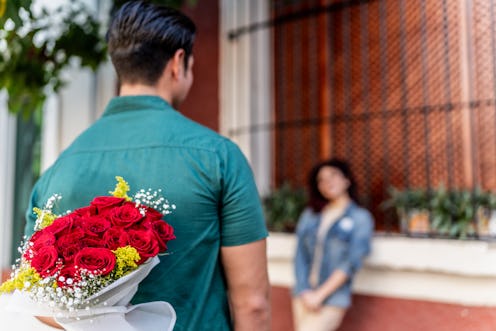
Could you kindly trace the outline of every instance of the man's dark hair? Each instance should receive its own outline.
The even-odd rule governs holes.
[[[192,20],[177,10],[165,6],[157,5],[144,1],[132,1],[124,4],[114,15],[111,22],[106,36],[110,56],[120,81],[130,83],[143,83],[149,85],[155,84],[161,75],[167,63],[179,49],[183,49],[185,53],[184,65],[186,70],[192,51],[196,28]]]
[[[327,166],[335,168],[339,170],[343,175],[350,183],[347,191],[351,199],[357,202],[357,198],[356,183],[354,177],[352,173],[349,164],[345,161],[337,158],[333,158],[322,162],[313,167],[310,173],[308,178],[309,200],[308,204],[314,212],[320,212],[327,204],[330,201],[324,197],[320,192],[318,188],[317,176],[319,172],[322,168]]]

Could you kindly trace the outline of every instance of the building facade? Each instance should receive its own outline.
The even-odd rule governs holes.
[[[368,1],[326,0],[274,1],[254,0],[199,0],[195,6],[184,9],[198,25],[198,34],[195,49],[195,83],[180,112],[234,140],[241,148],[251,163],[261,196],[286,181],[303,186],[307,171],[315,162],[332,155],[349,159],[357,171],[362,202],[375,213],[378,230],[389,229],[378,207],[389,185],[430,187],[442,183],[454,187],[478,185],[495,190],[496,152],[495,97],[496,71],[495,2],[491,1],[404,1],[374,0]],[[494,292],[496,250],[491,243],[381,236],[374,239],[374,249],[355,285],[355,304],[345,319],[342,331],[408,330],[490,330],[496,321],[493,309],[496,303],[487,293]],[[75,68],[66,72],[70,84],[60,93],[49,97],[45,108],[42,135],[42,169],[46,169],[72,140],[101,115],[106,104],[116,93],[116,81],[111,65],[106,63],[96,73]],[[14,219],[13,202],[15,188],[17,129],[16,119],[7,113],[4,96],[0,98],[0,267],[10,266],[14,243],[20,240],[14,234],[24,220]],[[290,299],[294,236],[273,234],[269,239],[270,274],[273,285],[273,331],[292,330]]]

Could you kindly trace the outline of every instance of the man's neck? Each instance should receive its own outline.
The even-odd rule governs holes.
[[[119,95],[122,96],[150,95],[157,96],[162,98],[170,104],[172,99],[168,93],[162,89],[160,89],[156,86],[145,85],[141,84],[121,84]]]

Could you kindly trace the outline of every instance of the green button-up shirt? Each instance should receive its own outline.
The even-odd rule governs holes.
[[[33,190],[27,215],[26,234],[32,234],[35,219],[31,208],[43,206],[51,195],[57,193],[63,196],[55,211],[61,213],[87,205],[97,195],[108,195],[115,185],[115,176],[122,176],[131,186],[130,195],[140,189],[162,189],[163,195],[177,208],[165,219],[174,227],[176,239],[168,243],[169,255],[161,256],[161,262],[141,284],[133,302],[166,301],[172,304],[177,314],[176,330],[198,331],[203,330],[231,330],[226,290],[219,253],[220,246],[242,245],[265,238],[267,234],[259,198],[250,167],[238,147],[229,140],[183,116],[161,98],[152,96],[125,96],[112,99],[101,118],[75,140],[40,178]]]

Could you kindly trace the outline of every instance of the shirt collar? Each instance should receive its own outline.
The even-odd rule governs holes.
[[[170,104],[166,101],[160,97],[152,95],[138,95],[136,96],[120,96],[112,98],[105,109],[103,116],[104,116],[131,111],[148,110],[165,110],[167,109],[174,110]]]
[[[358,206],[357,205],[352,199],[348,204],[344,211],[343,216],[350,216],[351,211]]]

